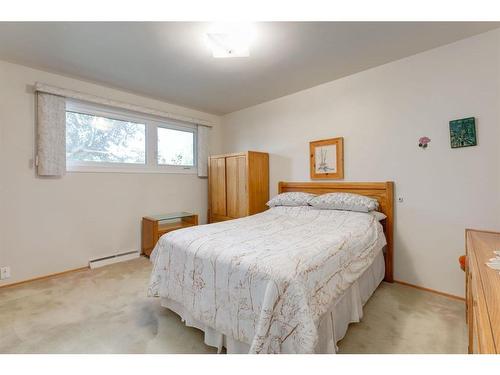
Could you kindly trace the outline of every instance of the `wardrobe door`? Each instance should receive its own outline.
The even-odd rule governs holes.
[[[227,205],[227,216],[234,218],[244,217],[248,215],[247,183],[246,156],[233,156],[226,158],[226,183]]]
[[[222,216],[226,216],[226,165],[224,156],[219,158],[210,158],[209,171],[210,206],[211,215]]]

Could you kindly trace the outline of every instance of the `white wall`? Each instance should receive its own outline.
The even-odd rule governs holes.
[[[34,153],[34,96],[31,85],[38,81],[126,102],[205,119],[215,123],[211,136],[211,148],[214,153],[220,150],[219,117],[97,85],[21,66],[0,61],[0,266],[11,265],[12,279],[0,281],[0,285],[88,265],[89,259],[121,251],[140,249],[140,220],[143,215],[182,210],[197,212],[202,220],[206,218],[207,200],[207,181],[194,175],[170,174],[82,173],[70,173],[60,179],[44,179],[36,177],[31,161]]]
[[[0,285],[86,265],[89,259],[119,251],[138,249],[140,245],[140,219],[143,215],[165,211],[192,210],[205,217],[207,200],[206,180],[190,175],[164,174],[71,173],[61,179],[38,179],[32,166],[34,129],[34,97],[31,86],[37,81],[137,104],[210,120],[216,124],[212,132],[212,153],[251,149],[271,152],[271,193],[276,193],[278,180],[309,181],[308,144],[311,140],[343,136],[345,141],[345,181],[395,180],[396,196],[404,196],[404,203],[396,203],[395,274],[397,279],[458,295],[463,294],[463,275],[457,265],[457,256],[463,252],[463,229],[469,227],[500,230],[500,57],[500,31],[494,31],[376,68],[225,116],[221,133],[219,117],[78,80],[0,61],[0,266],[11,265],[12,279],[0,281]],[[477,120],[479,143],[477,147],[451,150],[449,144],[448,120],[474,115]],[[428,149],[423,151],[415,145],[422,134],[433,139]]]
[[[500,31],[494,31],[420,54],[227,115],[223,117],[224,151],[231,152],[249,149],[270,152],[271,194],[275,194],[279,180],[309,181],[308,141],[341,136],[345,139],[345,181],[395,181],[396,195],[404,197],[404,203],[396,203],[395,256],[395,279],[457,295],[463,295],[464,275],[458,268],[457,257],[464,252],[464,228],[469,227],[500,230],[500,178],[499,69]],[[448,121],[469,116],[476,116],[479,141],[478,147],[450,149]],[[427,151],[417,147],[418,137],[428,135],[432,140]]]

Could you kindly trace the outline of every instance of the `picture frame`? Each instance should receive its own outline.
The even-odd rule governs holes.
[[[329,139],[314,141],[310,142],[310,179],[344,179],[344,172],[343,137],[338,137]]]
[[[450,138],[450,144],[451,148],[459,148],[475,146],[477,145],[477,138],[475,122],[475,117],[465,118],[451,121],[449,122]]]

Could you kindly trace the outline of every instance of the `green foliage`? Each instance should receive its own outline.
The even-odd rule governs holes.
[[[71,112],[66,112],[66,145],[67,159],[73,161],[91,161],[121,163],[132,163],[145,164],[145,125],[141,124]]]

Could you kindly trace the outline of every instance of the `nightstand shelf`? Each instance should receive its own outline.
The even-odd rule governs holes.
[[[198,215],[186,212],[175,212],[166,214],[149,216],[142,218],[142,254],[143,254],[149,257],[156,244],[161,236],[172,231],[192,226],[198,225]]]

